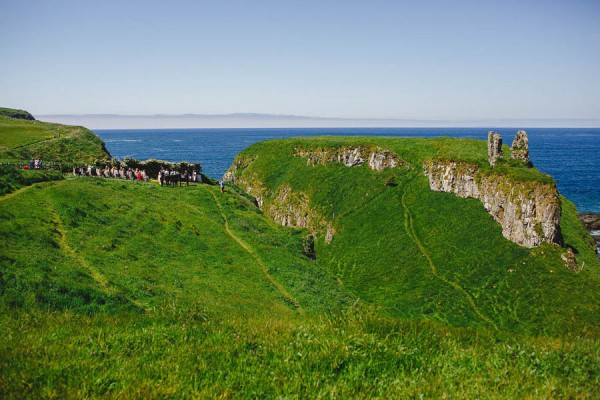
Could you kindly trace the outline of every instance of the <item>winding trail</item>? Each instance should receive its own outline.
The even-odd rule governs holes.
[[[267,279],[287,300],[291,302],[300,314],[304,315],[304,311],[301,306],[293,296],[276,280],[269,273],[264,263],[252,248],[241,239],[230,229],[228,221],[220,202],[212,189],[208,189],[212,196],[218,208],[224,221],[224,228],[226,233],[246,251],[249,255],[253,257],[261,269]]]
[[[55,208],[51,206],[50,210],[52,217],[52,221],[57,233],[59,234],[59,247],[69,256],[76,261],[87,270],[91,278],[100,285],[106,294],[112,297],[120,297],[125,299],[134,305],[146,311],[148,310],[142,303],[137,300],[129,298],[110,285],[108,278],[90,264],[73,248],[68,244],[66,232],[63,222],[59,214]]]
[[[490,325],[496,330],[498,330],[498,328],[494,322],[484,315],[480,311],[472,297],[473,296],[457,283],[449,280],[439,274],[435,265],[429,254],[417,235],[414,225],[412,215],[406,203],[406,192],[404,192],[402,196],[402,205],[404,209],[404,220],[405,228],[409,236],[417,246],[422,255],[425,257],[429,265],[430,271],[436,278],[451,286],[463,294],[473,310],[478,317]]]
[[[31,189],[35,184],[30,185],[26,186],[18,189],[17,190],[7,194],[0,197],[0,201],[4,201],[16,196],[22,193],[27,190]]]

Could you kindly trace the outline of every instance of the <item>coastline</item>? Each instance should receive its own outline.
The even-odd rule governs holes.
[[[579,218],[585,227],[592,236],[596,244],[596,253],[600,259],[600,214],[591,213],[587,212],[583,212],[585,213],[580,214]]]

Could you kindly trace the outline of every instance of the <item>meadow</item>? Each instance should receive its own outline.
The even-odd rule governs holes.
[[[1,199],[1,229],[6,245],[2,249],[0,344],[0,392],[3,398],[79,398],[83,397],[134,398],[226,398],[283,397],[300,398],[479,397],[483,398],[554,397],[592,398],[597,393],[600,355],[596,330],[556,335],[517,335],[484,328],[460,328],[429,321],[388,317],[378,306],[344,290],[330,274],[301,253],[302,232],[278,227],[258,212],[249,200],[229,190],[222,195],[215,187],[202,185],[169,189],[150,184],[82,178],[36,184]]]

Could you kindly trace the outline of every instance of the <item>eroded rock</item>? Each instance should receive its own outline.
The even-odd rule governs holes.
[[[423,167],[425,173],[429,179],[430,188],[435,191],[441,191],[451,193],[464,198],[475,198],[482,202],[486,210],[502,227],[502,233],[504,237],[522,246],[530,248],[538,246],[543,242],[562,244],[562,237],[559,226],[561,211],[559,194],[555,185],[536,182],[523,182],[515,181],[505,176],[484,174],[480,172],[479,166],[473,164],[442,160],[426,162]]]
[[[526,164],[530,166],[532,165],[529,158],[529,154],[528,137],[525,131],[519,130],[516,135],[512,143],[511,150],[511,158],[521,160]]]
[[[352,147],[347,146],[334,148],[313,148],[309,149],[301,148],[296,148],[295,155],[307,159],[307,165],[310,166],[319,164],[324,165],[332,163],[340,163],[350,167],[359,166],[367,162],[368,168],[379,171],[389,168],[394,168],[404,164],[397,155],[391,151],[375,146],[370,146],[364,145]]]
[[[502,136],[496,132],[492,131],[488,131],[488,159],[491,166],[494,167],[499,159],[503,157],[502,142]]]

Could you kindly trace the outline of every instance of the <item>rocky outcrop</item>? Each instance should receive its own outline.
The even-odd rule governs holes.
[[[404,164],[397,154],[391,151],[375,146],[362,145],[351,147],[347,146],[334,148],[316,148],[312,149],[296,148],[295,155],[307,159],[307,166],[320,164],[324,165],[332,163],[340,163],[350,167],[355,167],[366,163],[370,169],[380,171],[385,169],[398,167]]]
[[[246,174],[242,178],[238,177],[238,171],[247,167],[255,160],[237,156],[230,168],[225,174],[223,179],[234,183],[255,198],[257,206],[270,218],[275,222],[283,226],[308,229],[314,237],[319,233],[325,234],[325,243],[330,243],[335,233],[331,220],[327,222],[322,214],[310,207],[310,198],[302,192],[294,192],[288,184],[279,188],[277,192],[268,189],[255,174]]]
[[[583,213],[578,217],[592,236],[596,245],[596,253],[600,259],[600,214],[587,213]]]
[[[565,264],[566,268],[572,271],[581,271],[583,266],[579,266],[576,259],[575,255],[572,249],[571,248],[567,248],[565,252],[561,254],[561,258]]]
[[[529,154],[528,137],[525,131],[519,130],[516,135],[512,143],[511,150],[511,158],[523,161],[526,165],[531,166],[532,165],[529,158]]]
[[[28,112],[24,110],[5,108],[0,107],[0,115],[5,116],[10,118],[19,119],[30,120],[32,121],[36,119]]]
[[[267,212],[273,220],[283,226],[290,227],[295,227],[308,229],[315,225],[315,213],[309,208],[308,204],[309,200],[305,194],[293,192],[290,186],[284,185],[279,191],[268,208]]]
[[[530,181],[524,182],[516,181],[506,176],[482,173],[478,165],[444,160],[433,160],[425,163],[423,168],[432,190],[452,193],[460,197],[480,199],[488,213],[502,226],[502,233],[504,237],[522,246],[530,248],[538,246],[543,242],[562,244],[562,237],[559,225],[561,212],[560,197],[555,185]]]
[[[488,159],[491,166],[494,167],[499,159],[503,157],[502,142],[502,136],[496,132],[492,131],[488,131]]]
[[[585,212],[587,213],[584,213],[580,214],[579,218],[583,224],[584,224],[588,231],[600,231],[600,214],[596,214]]]
[[[238,184],[237,177],[237,171],[246,168],[254,161],[254,158],[239,156],[239,155],[235,158],[233,163],[223,176],[223,180],[234,183],[234,184]]]

